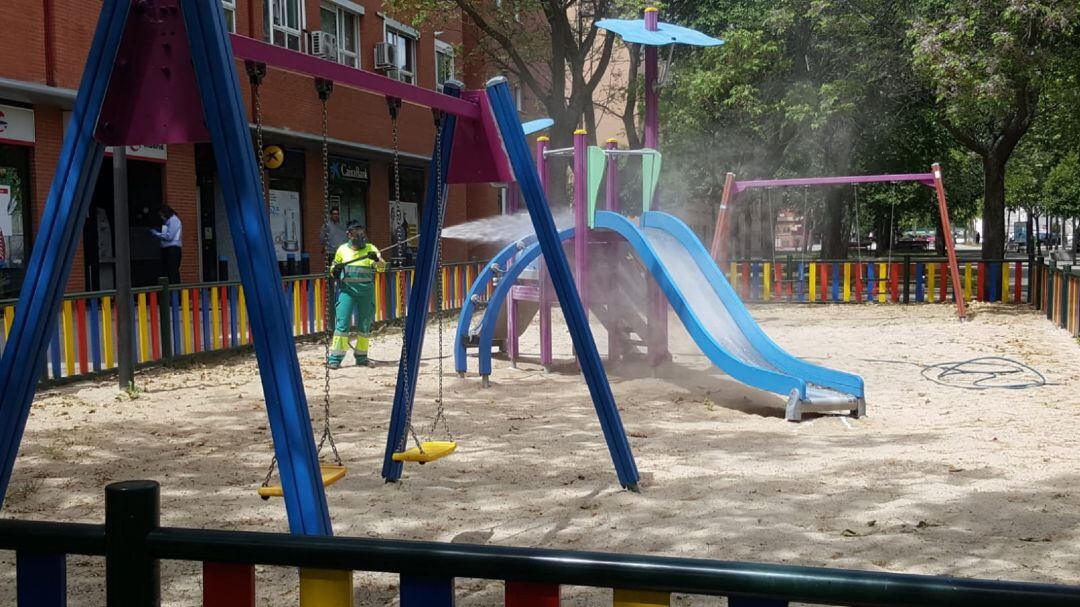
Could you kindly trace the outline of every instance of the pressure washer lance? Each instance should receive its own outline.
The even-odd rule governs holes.
[[[418,234],[411,237],[382,249],[380,249],[380,253],[384,252],[389,251],[398,247],[406,244],[419,238],[421,234]]]

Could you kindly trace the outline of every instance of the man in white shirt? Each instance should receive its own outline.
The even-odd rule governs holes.
[[[163,223],[162,230],[151,230],[152,234],[160,240],[163,267],[170,284],[175,285],[180,283],[180,265],[182,253],[182,222],[172,208],[168,205],[163,205],[160,212]]]

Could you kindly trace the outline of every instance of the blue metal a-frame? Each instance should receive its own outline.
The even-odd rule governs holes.
[[[170,31],[186,32],[186,41],[171,41],[170,53],[182,42],[190,51],[207,130],[212,143],[242,281],[274,444],[279,464],[290,528],[296,534],[331,535],[331,525],[301,376],[267,216],[262,199],[262,188],[229,38],[219,0],[105,0],[54,179],[48,197],[0,369],[0,496],[6,492],[33,398],[41,357],[56,326],[57,313],[104,153],[99,124],[111,80],[127,66],[140,64],[136,57],[122,54],[122,42],[132,29],[170,25]],[[114,145],[163,143],[159,141],[125,140]]]
[[[580,362],[601,427],[621,485],[636,491],[640,477],[581,301],[552,215],[535,169],[509,86],[503,77],[488,82],[486,93],[502,144],[525,201]],[[438,212],[428,212],[422,221],[421,238],[418,248],[418,264],[410,296],[404,341],[406,354],[399,366],[398,381],[385,450],[382,476],[388,481],[395,481],[401,478],[403,464],[392,459],[394,453],[404,449],[409,427],[427,316],[427,304],[436,270],[435,249],[441,227],[438,223],[446,191],[443,186],[437,194],[433,180],[429,180],[427,201],[438,200]],[[449,165],[449,144],[444,137],[441,158]],[[454,123],[448,125],[450,134],[454,133]]]

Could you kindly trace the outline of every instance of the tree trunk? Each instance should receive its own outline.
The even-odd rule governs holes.
[[[821,258],[831,260],[842,260],[847,258],[848,238],[844,228],[844,198],[842,188],[830,187],[825,194],[825,215],[821,233],[822,237],[822,243]]]
[[[987,154],[984,158],[984,189],[982,251],[981,255],[983,259],[1000,259],[1004,258],[1005,240],[1005,165],[1008,157],[994,154]]]

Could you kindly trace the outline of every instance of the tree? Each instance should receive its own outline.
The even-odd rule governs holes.
[[[917,19],[912,30],[914,64],[917,71],[934,89],[941,123],[958,143],[978,154],[982,160],[984,177],[982,258],[1001,258],[1004,254],[1005,231],[1004,216],[1006,197],[1006,164],[1036,118],[1041,96],[1051,74],[1060,69],[1066,49],[1074,47],[1076,4],[1073,0],[933,0],[922,3],[922,17]]]
[[[593,97],[609,66],[616,36],[602,34],[595,22],[614,13],[620,8],[615,0],[393,0],[395,10],[415,16],[413,22],[438,22],[439,15],[460,10],[475,29],[482,60],[508,74],[539,100],[548,116],[555,121],[550,135],[555,145],[569,145],[574,130],[580,125],[590,126]]]
[[[724,38],[729,43],[719,50],[697,53],[679,66],[676,82],[663,105],[666,134],[665,151],[690,178],[677,177],[683,189],[695,188],[715,200],[724,171],[732,170],[742,177],[768,178],[785,175],[850,174],[863,164],[864,155],[882,138],[877,134],[896,128],[891,116],[911,103],[912,90],[920,89],[910,67],[910,58],[896,50],[905,37],[909,17],[907,4],[873,0],[856,3],[827,0],[738,1],[734,0],[676,0],[668,6],[675,20]],[[845,258],[855,218],[854,189],[830,188],[809,196],[824,201],[814,205],[815,231],[822,234],[824,257]],[[772,221],[757,222],[746,205],[733,226],[743,254],[771,253],[772,231],[747,240],[738,228]],[[758,248],[753,243],[767,238]]]

